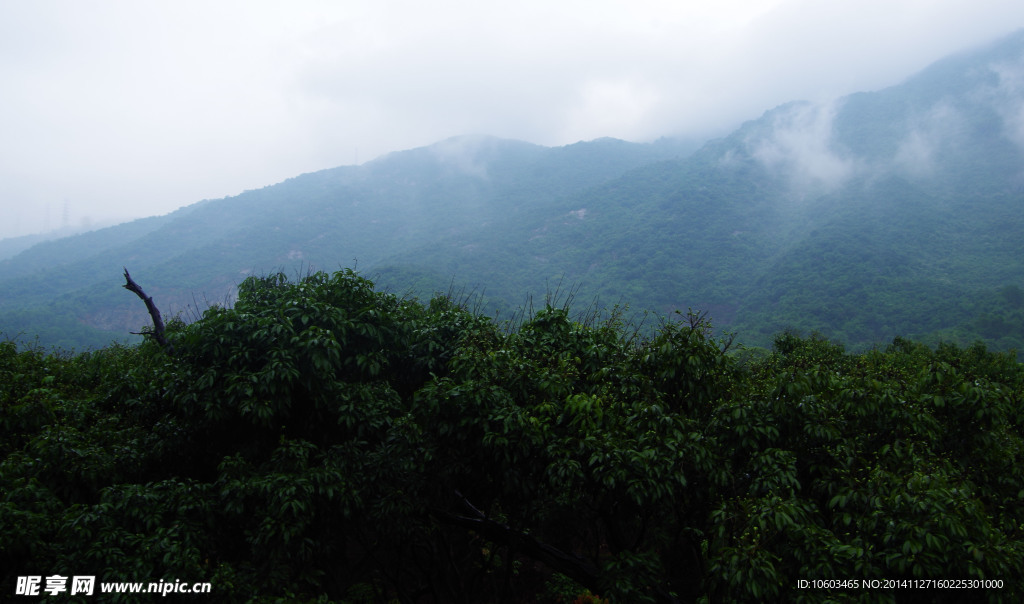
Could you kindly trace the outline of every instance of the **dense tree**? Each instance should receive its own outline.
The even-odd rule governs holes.
[[[219,601],[448,602],[588,601],[665,602],[851,599],[873,601],[1019,601],[1024,564],[1024,439],[1024,370],[1012,355],[946,345],[933,348],[898,338],[887,348],[854,355],[818,336],[777,335],[771,352],[729,351],[699,314],[665,321],[647,336],[622,322],[621,316],[576,318],[551,303],[517,323],[497,323],[443,296],[424,303],[383,293],[351,270],[290,280],[281,274],[245,280],[233,308],[213,307],[192,324],[171,320],[166,329],[173,348],[150,342],[71,356],[0,344],[0,562],[4,594],[13,594],[18,575],[92,573],[104,581],[210,581]],[[994,580],[987,589],[867,588],[865,580]],[[858,580],[829,589],[800,589],[799,580]]]

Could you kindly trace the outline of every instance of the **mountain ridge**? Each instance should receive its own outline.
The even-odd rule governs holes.
[[[620,303],[666,315],[689,308],[709,310],[717,324],[754,345],[765,345],[783,329],[817,330],[855,346],[868,346],[899,336],[960,340],[979,338],[998,348],[1024,348],[1024,315],[1009,301],[1024,282],[1021,199],[1024,181],[1024,31],[980,48],[943,59],[893,87],[850,95],[828,103],[788,102],[699,147],[667,139],[645,144],[605,139],[552,148],[480,135],[453,137],[428,146],[389,154],[365,164],[317,171],[223,200],[207,200],[145,223],[104,232],[113,239],[85,250],[87,238],[38,246],[0,263],[0,283],[9,293],[0,303],[0,330],[27,331],[47,317],[63,316],[65,331],[79,326],[137,328],[147,320],[143,309],[117,289],[121,266],[126,264],[161,304],[173,311],[188,307],[197,291],[215,301],[229,298],[236,283],[251,273],[358,265],[391,290],[426,296],[453,283],[482,293],[482,308],[504,312],[558,282],[572,283],[580,300]]]
[[[194,305],[194,296],[219,301],[231,296],[237,283],[250,274],[314,265],[328,270],[356,263],[370,267],[385,254],[425,240],[438,231],[454,232],[490,218],[500,211],[524,211],[562,193],[613,176],[617,170],[686,151],[685,146],[615,143],[607,139],[555,149],[492,137],[454,137],[427,147],[389,154],[360,166],[343,166],[300,175],[276,184],[219,200],[204,200],[171,213],[33,247],[0,263],[0,284],[8,293],[0,301],[0,327],[9,335],[51,326],[43,342],[81,347],[82,336],[63,337],[63,333],[79,333],[81,325],[106,327],[110,333],[93,334],[91,344],[138,329],[146,320],[145,312],[118,290],[121,267],[127,265],[139,279],[153,283],[148,291],[174,313]],[[489,175],[469,163],[466,151],[474,151],[478,160],[490,153],[489,169],[504,168]],[[100,307],[106,319],[96,319],[97,311],[80,307],[88,299],[87,307]],[[595,156],[605,155],[606,161],[595,163]],[[36,309],[26,317],[25,306]],[[548,155],[554,160],[539,164]]]

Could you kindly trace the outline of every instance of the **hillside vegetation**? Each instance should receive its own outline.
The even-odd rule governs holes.
[[[769,354],[733,349],[697,314],[663,323],[647,338],[616,315],[575,317],[553,301],[516,323],[498,323],[442,296],[425,303],[382,292],[350,270],[290,280],[282,275],[247,278],[233,308],[214,306],[193,324],[170,323],[167,349],[150,341],[67,357],[0,343],[0,589],[13,595],[17,576],[94,574],[98,581],[210,582],[217,602],[521,602],[873,601],[890,602],[1020,601],[1024,553],[1024,406],[1024,367],[1010,355],[946,344],[935,349],[900,338],[884,348],[851,355],[827,340],[779,333]],[[825,589],[800,589],[798,580],[857,580]],[[903,580],[902,588],[869,586],[868,580]],[[959,590],[928,581],[963,580]]]
[[[484,289],[493,298],[512,301],[524,291],[544,291],[545,283],[562,281],[579,285],[578,298],[653,310],[662,315],[691,308],[710,311],[718,327],[736,332],[747,344],[767,346],[778,331],[822,332],[860,351],[902,336],[930,342],[953,341],[966,346],[977,339],[998,350],[1024,350],[1024,311],[1018,295],[1024,285],[1024,143],[1019,127],[1024,91],[1019,85],[1024,68],[1024,33],[985,48],[945,59],[897,86],[821,104],[794,102],[775,108],[686,158],[649,164],[594,188],[561,198],[546,212],[520,216],[390,258],[381,271],[383,283],[402,283],[412,265],[439,282],[453,274]]]
[[[0,332],[26,341],[69,348],[102,347],[113,338],[124,339],[148,320],[144,311],[118,287],[123,266],[152,284],[148,290],[167,312],[197,313],[210,304],[234,298],[237,286],[248,274],[303,270],[312,265],[328,270],[351,266],[370,271],[387,257],[442,237],[474,229],[502,217],[541,212],[555,198],[618,176],[631,167],[687,152],[688,146],[667,141],[644,145],[606,139],[554,149],[489,137],[459,137],[420,149],[396,153],[358,167],[348,166],[302,175],[278,184],[221,200],[206,200],[167,214],[37,245],[12,258],[0,260]]]

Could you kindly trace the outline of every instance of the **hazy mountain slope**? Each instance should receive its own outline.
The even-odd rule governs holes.
[[[66,226],[56,230],[40,233],[11,237],[0,239],[0,261],[6,260],[13,257],[34,246],[47,242],[96,231],[108,225],[99,225],[92,227],[81,225],[76,227]]]
[[[543,292],[558,276],[580,287],[580,296],[665,311],[690,307],[710,310],[720,327],[737,330],[746,342],[763,344],[785,327],[816,330],[861,346],[902,335],[985,338],[998,347],[1024,346],[1024,319],[999,291],[1024,285],[1024,199],[1022,183],[1024,128],[1024,35],[1015,35],[984,49],[943,60],[901,85],[877,92],[856,94],[829,104],[791,103],[772,110],[684,160],[648,165],[592,190],[562,199],[554,216],[540,215],[509,219],[468,237],[452,237],[391,259],[384,280],[416,282],[408,266],[417,264],[436,281],[453,275],[502,300],[523,291]],[[978,330],[982,315],[987,325],[1004,325],[1003,332]]]
[[[468,237],[452,237],[392,259],[390,266],[418,265],[434,272],[446,283],[452,277],[485,290],[492,298],[519,300],[527,291],[539,296],[559,282],[579,288],[578,298],[588,303],[597,296],[606,304],[624,303],[665,312],[689,306],[723,308],[735,305],[736,287],[743,278],[738,265],[754,275],[763,261],[773,228],[782,226],[774,213],[778,187],[767,178],[733,179],[718,168],[678,161],[648,165],[589,192],[559,199],[548,214],[516,217],[489,226]],[[390,283],[391,269],[382,269],[383,282]]]
[[[775,135],[770,143],[756,137],[746,138],[743,147],[756,162],[778,164],[788,171],[794,189],[808,194],[794,214],[809,217],[811,227],[748,294],[739,328],[761,332],[793,323],[858,342],[881,341],[897,334],[921,336],[944,331],[946,337],[957,337],[956,328],[975,321],[982,300],[1001,287],[1024,284],[1024,196],[1021,188],[1024,159],[1021,115],[1024,108],[1024,38],[1018,33],[987,48],[942,60],[902,85],[878,92],[853,95],[830,107],[804,108],[771,117]],[[997,346],[1024,346],[1024,323],[995,337],[970,329],[959,334],[963,338],[984,336]]]
[[[475,229],[497,219],[542,209],[554,198],[608,180],[637,165],[687,152],[687,147],[664,141],[646,146],[607,139],[555,149],[489,137],[458,137],[424,148],[395,153],[358,167],[344,167],[303,175],[275,185],[229,198],[201,202],[164,216],[36,246],[0,264],[0,286],[6,293],[0,301],[0,328],[7,333],[44,334],[40,341],[65,345],[97,345],[110,338],[110,333],[94,333],[85,341],[64,335],[99,328],[124,334],[147,323],[144,307],[120,287],[122,266],[127,266],[160,305],[174,313],[197,301],[222,301],[246,275],[314,266],[328,270],[354,265],[370,271],[380,259],[442,237]]]
[[[668,312],[690,308],[709,311],[720,328],[738,331],[741,341],[764,345],[782,328],[816,330],[861,347],[902,335],[967,340],[982,337],[997,347],[1024,347],[1024,72],[1024,33],[941,61],[897,86],[819,104],[795,102],[782,105],[691,154],[670,140],[644,146],[606,139],[553,149],[487,137],[458,137],[358,166],[323,170],[231,198],[201,202],[164,217],[38,246],[0,264],[0,330],[43,334],[43,342],[86,342],[77,333],[99,328],[125,333],[148,322],[142,305],[120,287],[120,268],[126,265],[161,306],[172,312],[193,303],[193,296],[219,301],[246,275],[312,266],[328,270],[354,265],[389,289],[427,294],[452,285],[486,292],[486,308],[508,310],[561,284],[563,292],[578,286],[577,301]]]

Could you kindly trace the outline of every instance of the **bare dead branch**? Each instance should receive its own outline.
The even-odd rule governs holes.
[[[145,304],[153,322],[154,327],[152,331],[142,333],[141,335],[151,335],[160,345],[164,347],[169,354],[173,354],[174,350],[172,346],[165,336],[165,327],[159,310],[154,303],[151,297],[147,296],[144,291],[131,277],[126,267],[123,272],[127,283],[122,287],[136,294]]]

